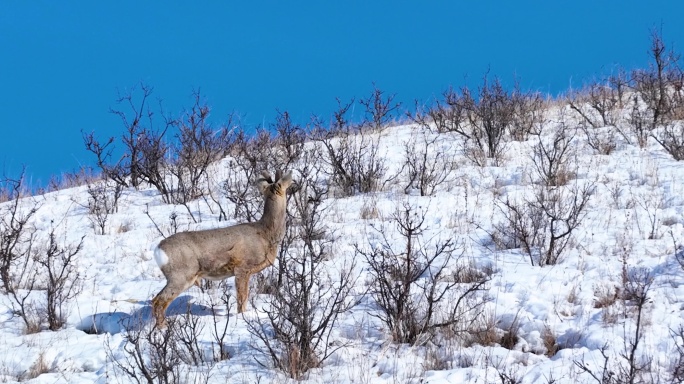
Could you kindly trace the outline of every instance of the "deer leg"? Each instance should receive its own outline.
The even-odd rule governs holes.
[[[194,283],[194,279],[188,281],[186,280],[176,280],[167,278],[167,285],[152,299],[153,314],[156,320],[156,327],[161,328],[166,327],[165,314],[166,310],[172,301],[181,293],[190,287]]]
[[[166,328],[165,312],[170,303],[174,299],[168,299],[163,296],[160,292],[152,301],[152,305],[153,309],[152,311],[154,316],[156,320],[155,326],[158,328]]]
[[[238,313],[246,312],[246,304],[248,299],[249,293],[249,281],[250,275],[246,273],[240,273],[236,275],[235,280],[237,293],[237,297]]]

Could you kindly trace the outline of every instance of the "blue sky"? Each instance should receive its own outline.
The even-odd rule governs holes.
[[[107,111],[115,105],[117,90],[125,90],[142,81],[151,86],[170,112],[178,112],[191,105],[191,92],[198,87],[212,108],[212,120],[218,125],[233,110],[244,117],[243,122],[252,126],[272,121],[277,109],[289,112],[296,121],[306,122],[311,114],[330,115],[337,96],[344,100],[369,95],[373,83],[406,104],[434,98],[450,85],[474,84],[487,70],[509,83],[516,74],[525,88],[558,94],[618,65],[628,68],[646,67],[650,28],[662,26],[664,39],[680,53],[684,44],[684,2],[679,0],[541,1],[349,1],[340,2],[324,1],[185,2],[131,1],[7,1],[0,4],[0,172],[13,176],[25,165],[34,185],[45,183],[52,174],[61,174],[95,162],[82,146],[81,131],[92,132],[103,139],[122,133],[120,121]]]

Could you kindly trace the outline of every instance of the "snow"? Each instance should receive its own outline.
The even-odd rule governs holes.
[[[532,265],[522,249],[498,249],[489,235],[504,216],[496,203],[503,197],[521,199],[532,194],[535,185],[530,155],[537,138],[507,144],[506,158],[500,166],[477,167],[462,156],[459,136],[445,132],[437,143],[456,152],[456,165],[448,180],[430,198],[405,193],[402,186],[391,184],[375,194],[329,199],[325,225],[335,232],[335,257],[326,268],[339,268],[354,257],[354,245],[371,245],[380,240],[372,226],[392,228],[387,218],[405,201],[427,210],[427,238],[442,239],[453,237],[463,247],[464,257],[481,267],[490,265],[494,272],[487,291],[491,299],[483,316],[490,316],[500,333],[516,327],[519,339],[510,350],[498,345],[461,345],[455,341],[432,350],[444,364],[443,369],[431,369],[427,361],[429,345],[394,345],[368,297],[341,317],[330,341],[343,346],[319,368],[313,369],[303,381],[314,383],[383,383],[416,382],[435,383],[498,382],[501,371],[526,383],[590,383],[596,380],[576,366],[579,361],[599,373],[603,366],[602,348],[616,361],[634,333],[635,322],[628,303],[618,302],[603,308],[596,301],[624,287],[624,270],[643,267],[654,276],[643,316],[643,339],[638,351],[641,359],[650,359],[655,377],[667,377],[679,340],[671,334],[683,324],[684,271],[675,258],[684,236],[684,168],[654,142],[642,149],[617,138],[618,148],[610,155],[595,155],[580,132],[573,138],[577,168],[574,182],[595,184],[586,215],[558,264],[541,267]],[[114,360],[125,359],[125,332],[131,329],[150,329],[153,323],[149,301],[166,283],[158,267],[169,260],[161,251],[152,250],[162,237],[156,227],[170,234],[169,215],[176,213],[179,230],[194,230],[236,224],[235,220],[221,223],[203,199],[188,204],[199,221],[195,224],[184,207],[164,204],[154,189],[125,190],[116,213],[110,215],[105,235],[96,235],[88,216],[86,187],[74,187],[35,197],[41,206],[30,223],[42,234],[55,227],[62,244],[75,244],[86,235],[77,263],[83,284],[81,293],[69,303],[67,323],[62,330],[24,334],[22,320],[14,315],[10,296],[0,293],[0,381],[20,381],[42,360],[46,371],[30,381],[34,383],[133,382],[115,366]],[[168,318],[190,313],[205,326],[199,337],[206,349],[213,339],[209,328],[227,326],[226,350],[231,357],[204,368],[186,367],[189,377],[199,377],[211,382],[288,382],[285,374],[255,361],[268,361],[255,346],[255,339],[247,330],[247,319],[265,315],[259,308],[267,302],[251,289],[252,300],[245,316],[237,315],[234,299],[228,309],[217,303],[217,291],[191,287],[174,301],[167,312]],[[418,137],[416,126],[406,125],[389,127],[379,137],[389,176],[398,172],[403,161],[403,144]],[[550,332],[562,348],[549,358],[544,341],[544,332]],[[220,181],[227,170],[228,159],[215,164],[212,171]],[[359,291],[369,280],[367,268],[359,264]],[[378,211],[364,218],[361,212],[371,207]],[[226,281],[234,290],[232,277]]]

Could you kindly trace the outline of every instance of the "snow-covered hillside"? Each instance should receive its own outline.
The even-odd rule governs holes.
[[[609,127],[579,129],[582,119],[565,105],[546,108],[540,131],[516,142],[507,137],[497,160],[479,158],[486,165],[476,165],[477,156],[458,133],[430,131],[418,124],[403,124],[365,133],[364,139],[377,146],[376,159],[382,159],[385,168],[374,192],[346,194],[333,188],[321,198],[319,226],[325,230],[325,255],[316,260],[320,275],[314,286],[332,295],[343,272],[351,279],[344,308],[317,348],[330,356],[300,378],[309,383],[595,383],[609,376],[614,379],[632,374],[650,382],[669,382],[683,362],[684,269],[676,257],[684,240],[684,168],[651,137],[643,149]],[[44,255],[51,231],[58,247],[74,250],[82,240],[82,246],[72,261],[80,283],[73,299],[65,300],[66,324],[57,331],[47,330],[47,319],[41,318],[39,332],[27,333],[14,296],[0,293],[0,381],[29,381],[37,383],[107,383],[148,382],[141,368],[160,365],[159,351],[176,350],[164,343],[183,343],[165,330],[153,330],[150,301],[165,283],[150,250],[165,236],[177,231],[203,229],[235,224],[234,206],[221,191],[221,183],[233,173],[234,163],[230,156],[210,166],[212,197],[192,200],[186,206],[165,204],[156,189],[146,186],[123,189],[116,212],[107,215],[102,235],[88,203],[92,197],[86,186],[61,190],[22,200],[20,210],[38,206],[28,225],[35,230],[34,252]],[[175,300],[167,312],[168,319],[184,324],[185,338],[200,354],[194,358],[187,353],[171,366],[177,382],[288,383],[288,375],[274,366],[267,346],[283,347],[282,343],[269,344],[255,334],[255,326],[264,338],[276,337],[268,317],[275,303],[270,293],[279,267],[278,263],[252,278],[251,300],[246,313],[236,314],[233,277],[223,285],[190,288]],[[446,272],[434,282],[438,287],[450,284],[465,265],[485,282],[469,299],[474,311],[456,312],[462,321],[418,336],[413,344],[396,343],[379,306],[371,254],[402,253],[405,243],[396,222],[406,210],[425,219],[414,243],[429,257],[438,244],[451,243],[450,259],[443,254],[412,285],[414,303],[426,303],[423,289],[442,265]],[[445,173],[423,197],[417,184],[408,185],[407,155],[426,153],[427,164],[439,164]],[[308,163],[302,160],[291,165],[295,180],[307,173],[310,185],[331,187],[322,159]],[[45,277],[41,271],[30,295],[24,279],[16,297],[28,297],[37,313],[44,313]],[[588,135],[615,143],[615,149],[606,155],[589,146]],[[457,304],[451,300],[439,302],[434,316],[444,319]],[[307,253],[296,232],[291,247],[291,261]],[[474,282],[463,278],[445,293],[448,297]],[[550,157],[562,146],[557,168],[547,167]],[[312,150],[323,144],[309,140],[304,147]],[[219,204],[228,214],[228,220],[219,220]],[[5,202],[0,207],[5,217],[13,202]],[[298,222],[294,200],[288,206]],[[227,287],[229,309],[222,305]],[[568,237],[560,234],[572,227]]]

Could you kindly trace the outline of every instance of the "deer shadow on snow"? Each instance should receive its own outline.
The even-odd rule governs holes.
[[[95,313],[84,318],[77,324],[76,328],[88,334],[103,334],[105,333],[114,334],[131,330],[138,330],[151,323],[154,318],[153,313],[151,300],[134,302],[142,306],[130,313],[120,311]],[[187,314],[195,316],[210,316],[219,315],[219,313],[214,313],[210,307],[192,302],[193,297],[189,295],[184,295],[179,297],[171,303],[166,311],[168,315],[182,315]]]

